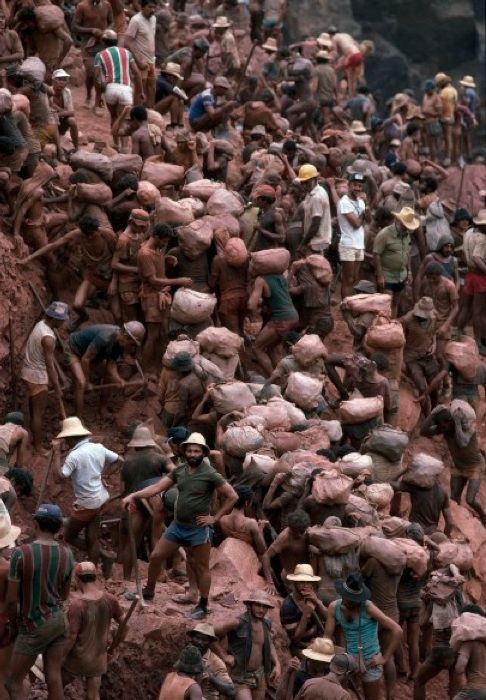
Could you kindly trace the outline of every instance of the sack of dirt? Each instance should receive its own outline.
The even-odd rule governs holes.
[[[64,12],[61,7],[53,4],[45,5],[33,7],[34,11],[36,23],[36,28],[41,34],[45,34],[53,32],[63,26],[65,22]]]
[[[373,467],[373,464],[370,456],[361,454],[356,452],[352,452],[341,458],[339,462],[339,466],[344,474],[354,479],[362,475],[367,475],[371,476]]]
[[[254,452],[262,447],[264,443],[264,437],[258,430],[250,426],[241,426],[234,424],[228,427],[223,437],[222,444],[224,451],[233,457],[242,458],[249,452]]]
[[[389,515],[389,511],[390,505],[394,495],[394,491],[390,484],[386,483],[375,483],[367,486],[365,496],[367,501],[370,503],[381,513],[388,510]]]
[[[352,528],[321,526],[311,526],[307,531],[309,544],[315,546],[321,553],[332,555],[339,554],[343,554],[359,547],[360,541],[360,537]]]
[[[379,517],[376,509],[363,498],[357,495],[352,493],[345,507],[345,515],[347,520],[352,522],[354,527],[369,526],[374,526],[379,524]]]
[[[474,568],[474,555],[470,546],[465,542],[448,541],[439,544],[439,551],[436,555],[436,561],[439,566],[444,567],[454,563],[462,573],[466,573]]]
[[[202,217],[205,213],[205,204],[199,199],[192,197],[186,197],[178,200],[178,204],[182,207],[189,209],[193,213],[194,218],[198,218]]]
[[[282,398],[278,397],[274,397],[267,402],[267,406],[273,408],[277,408],[278,405],[282,406],[285,408],[290,423],[290,427],[294,427],[305,423],[306,419],[305,415],[301,409],[296,406],[292,403]]]
[[[238,217],[244,212],[244,204],[241,198],[237,193],[224,189],[218,189],[212,194],[207,203],[207,210],[208,214],[215,216],[223,214],[229,214],[233,216]]]
[[[313,276],[322,286],[326,286],[330,284],[332,280],[332,268],[328,260],[321,255],[314,254],[306,256],[305,261]]]
[[[402,476],[402,480],[407,483],[426,489],[432,488],[438,475],[444,470],[444,463],[440,460],[433,457],[425,453],[419,453],[413,456],[412,461],[407,470]]]
[[[365,313],[372,313],[383,316],[389,319],[391,318],[391,303],[392,297],[387,294],[374,293],[376,294],[356,294],[345,298],[340,306],[344,310],[349,310],[353,316],[358,316]]]
[[[271,481],[273,477],[276,460],[270,456],[264,454],[252,453],[248,453],[245,458],[243,464],[243,468],[245,471],[254,470],[266,481]]]
[[[314,377],[302,372],[291,372],[287,384],[285,391],[285,397],[294,403],[300,408],[304,410],[311,410],[317,407],[322,396],[323,384],[323,380]]]
[[[370,458],[372,462],[372,471],[373,481],[379,483],[386,483],[398,479],[403,470],[402,459],[394,460],[393,461],[388,459],[381,454],[374,452],[365,452],[366,456]]]
[[[396,461],[400,460],[409,442],[409,438],[407,434],[401,430],[385,424],[374,429],[362,444],[361,449],[365,452],[374,452],[382,455],[391,461]]]
[[[270,430],[265,435],[266,442],[272,446],[277,456],[280,457],[287,452],[297,450],[301,448],[301,441],[299,433],[293,433],[285,431]]]
[[[321,358],[325,358],[327,355],[327,350],[324,344],[318,335],[314,334],[305,334],[292,346],[292,354],[299,364],[300,364],[304,367],[311,365]]]
[[[387,516],[382,519],[381,523],[383,534],[388,538],[393,539],[397,537],[404,537],[406,530],[410,524],[408,520],[401,518],[397,516]]]
[[[378,561],[391,575],[398,575],[405,569],[407,558],[405,551],[394,541],[375,535],[371,535],[361,543],[360,549],[360,553],[368,557],[372,557]]]
[[[210,223],[214,233],[217,231],[223,231],[228,234],[228,238],[240,236],[240,227],[238,219],[232,215],[228,214],[221,214],[217,216],[207,215],[204,218]]]
[[[79,201],[90,204],[94,204],[102,207],[111,206],[112,200],[112,192],[110,187],[103,183],[93,184],[79,183],[75,185],[76,191],[76,197]]]
[[[446,344],[444,351],[444,358],[453,365],[464,378],[469,381],[473,381],[481,362],[476,342],[473,338],[464,336],[462,341],[451,341]]]
[[[229,357],[237,355],[242,347],[243,339],[237,334],[223,326],[221,327],[210,327],[200,332],[196,337],[196,339],[200,346],[201,350],[207,352],[219,355],[223,357]]]
[[[200,354],[194,358],[195,372],[202,382],[206,383],[223,383],[224,379],[220,368],[214,363],[207,358]]]
[[[277,430],[275,429],[288,430],[290,427],[290,421],[285,407],[281,405],[266,405],[251,406],[248,411],[248,415],[259,416],[264,421],[265,429],[268,430]]]
[[[300,437],[302,449],[304,449],[316,451],[320,449],[329,449],[330,445],[330,441],[327,428],[325,425],[315,425],[298,433]]]
[[[378,349],[394,349],[403,347],[405,344],[405,337],[402,324],[398,321],[394,320],[390,321],[388,318],[379,316],[368,330],[365,336],[366,345]]]
[[[219,415],[224,415],[234,411],[243,411],[256,404],[256,400],[252,393],[245,383],[238,381],[234,381],[216,385],[211,392],[211,398],[215,409]]]
[[[185,196],[195,197],[205,202],[207,202],[215,191],[220,190],[226,190],[224,183],[220,182],[214,182],[208,179],[201,179],[184,185],[182,191]]]
[[[266,398],[269,400],[277,397],[282,398],[281,391],[281,387],[275,384],[271,384],[266,386],[265,390],[266,394]],[[259,400],[263,387],[263,382],[259,383],[249,382],[248,385],[255,397]]]
[[[293,467],[300,463],[314,464],[314,468],[332,468],[333,465],[325,458],[307,450],[299,449],[287,452],[282,455],[275,466],[275,473],[289,473]]]
[[[185,170],[183,166],[181,166],[156,160],[148,160],[144,163],[141,175],[142,179],[150,182],[155,185],[158,189],[171,185],[175,185],[179,184],[183,181]]]
[[[232,267],[239,268],[244,266],[247,263],[249,255],[245,243],[241,238],[231,237],[224,247],[223,255],[227,262]]]
[[[284,248],[275,248],[255,252],[251,254],[250,265],[250,276],[281,275],[288,269],[290,262],[290,252]]]
[[[398,545],[399,545],[406,555],[406,565],[419,579],[426,574],[428,565],[428,554],[424,547],[413,540],[408,538],[397,538],[393,541]]]
[[[222,357],[213,353],[204,352],[202,356],[210,361],[220,369],[222,377],[225,381],[230,381],[234,380],[236,371],[238,367],[239,359],[238,355],[227,357]]]
[[[137,154],[122,154],[118,153],[110,157],[112,162],[114,175],[120,172],[124,174],[132,173],[137,175],[139,178],[143,165],[143,159]]]
[[[297,496],[302,495],[306,483],[309,478],[316,467],[313,462],[300,462],[293,466],[290,471],[286,480],[282,485],[283,490],[292,493]],[[277,474],[278,463],[275,463],[274,470]]]
[[[179,288],[175,293],[173,299],[170,312],[171,318],[183,325],[188,324],[188,325],[200,323],[210,318],[216,305],[216,295],[198,292],[189,288]]]
[[[194,221],[188,225],[180,227],[177,232],[179,244],[184,251],[188,253],[192,257],[197,257],[209,249],[213,238],[213,230],[210,224],[203,218]]]
[[[486,643],[486,617],[475,613],[468,612],[464,612],[452,622],[452,632],[450,640],[450,645],[456,652],[459,645],[463,643],[480,640]]]
[[[179,202],[167,197],[160,197],[156,207],[156,223],[169,223],[180,226],[186,226],[192,223],[195,218],[192,208]]]
[[[160,191],[150,182],[141,180],[138,184],[138,187],[136,195],[140,205],[145,208],[156,208],[161,199]]]
[[[323,504],[347,504],[353,484],[353,480],[342,473],[338,467],[321,473],[315,476],[312,487],[312,496],[316,502]]]
[[[40,58],[36,56],[30,56],[22,62],[18,70],[19,75],[29,76],[39,81],[40,82],[44,82],[46,74],[46,66]]]
[[[330,442],[340,442],[343,434],[341,424],[338,420],[322,420],[321,422],[323,426],[325,426]]]
[[[84,168],[91,170],[99,174],[106,182],[111,182],[113,175],[113,167],[111,159],[107,156],[101,154],[83,150],[78,150],[70,155],[70,165],[76,169]]]
[[[200,350],[199,343],[185,336],[169,342],[162,359],[164,366],[169,368],[172,361],[178,353],[188,353],[193,358],[199,354]]]
[[[341,420],[343,423],[352,425],[364,423],[383,414],[383,398],[379,396],[368,398],[356,398],[350,399],[341,403],[339,409]]]

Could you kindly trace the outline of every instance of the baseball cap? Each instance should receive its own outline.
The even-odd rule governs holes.
[[[355,173],[351,173],[347,179],[351,182],[358,182],[362,183],[365,181],[365,177],[362,173],[356,172]]]
[[[101,39],[111,40],[117,40],[117,34],[114,30],[108,29],[103,32]]]
[[[55,504],[41,504],[37,509],[33,515],[34,519],[51,518],[62,520],[62,512],[59,506]]]
[[[177,443],[185,441],[190,435],[190,431],[186,428],[182,426],[176,426],[169,429],[167,434],[167,438],[170,443],[172,441]]]
[[[96,565],[90,561],[84,561],[76,564],[74,568],[74,575],[79,576],[85,574],[92,574],[97,575]]]
[[[214,87],[218,87],[226,89],[231,89],[231,85],[227,78],[224,76],[218,76],[214,81]]]
[[[61,68],[55,70],[52,75],[53,78],[64,79],[68,79],[71,75],[65,71],[65,70]]]

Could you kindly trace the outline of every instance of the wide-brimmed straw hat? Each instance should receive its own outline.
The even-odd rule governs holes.
[[[232,26],[232,22],[225,16],[218,16],[212,26],[215,29],[226,29]]]
[[[393,112],[406,106],[408,106],[410,100],[409,96],[404,93],[398,93],[393,97],[392,108]]]
[[[276,39],[272,37],[268,37],[266,41],[262,46],[262,49],[272,52],[276,52],[278,51],[278,47]]]
[[[256,590],[243,599],[243,603],[248,604],[255,603],[266,607],[270,609],[275,607],[268,596],[264,591],[260,590]]]
[[[398,212],[393,212],[393,216],[407,229],[411,231],[417,230],[420,226],[420,222],[419,218],[415,216],[414,210],[410,207],[404,207]]]
[[[325,50],[319,50],[316,55],[316,59],[324,59],[329,60],[331,56],[330,52]]]
[[[186,635],[191,636],[198,634],[217,640],[217,636],[215,634],[214,628],[211,624],[207,623],[199,623],[195,628],[188,631]]]
[[[328,46],[328,47],[332,46],[332,39],[329,33],[325,32],[321,33],[317,39],[317,44],[320,46]]]
[[[134,448],[157,447],[157,445],[153,438],[152,434],[149,428],[145,426],[141,425],[136,428],[130,441],[126,447]]]
[[[352,602],[360,603],[370,599],[371,597],[371,593],[368,587],[364,583],[360,573],[353,573],[348,576],[346,580],[340,579],[334,584],[337,592],[344,600],[348,600]]]
[[[307,648],[302,651],[303,656],[312,660],[326,663],[330,663],[335,654],[335,648],[332,639],[325,637],[318,637],[313,640]]]
[[[3,501],[0,498],[0,549],[14,547],[17,539],[21,532],[21,528],[12,524],[8,511]]]
[[[476,85],[472,76],[468,75],[466,75],[459,82],[462,86],[467,87],[476,88]]]
[[[208,446],[204,437],[201,433],[193,432],[185,441],[181,443],[181,446],[184,447],[188,445],[196,445],[202,448],[206,454],[209,454],[210,450],[209,446]]]
[[[62,425],[62,429],[60,433],[56,436],[58,440],[59,439],[70,437],[80,437],[92,435],[90,431],[84,427],[80,419],[76,416],[72,416],[67,418],[63,420]]]
[[[350,130],[354,133],[359,134],[366,133],[367,129],[361,120],[353,120],[350,126]]]
[[[476,215],[473,219],[473,223],[477,225],[486,225],[486,209],[481,209]]]
[[[161,68],[161,73],[175,77],[180,80],[182,79],[181,68],[179,64],[172,62],[168,62],[165,67]]]
[[[287,574],[287,580],[295,582],[309,582],[316,583],[320,581],[322,577],[314,575],[314,570],[310,564],[298,564],[295,568],[293,574]]]
[[[424,296],[414,305],[413,310],[413,315],[422,318],[427,319],[431,319],[435,317],[435,309],[434,304],[432,298]]]
[[[434,76],[434,80],[435,84],[439,86],[445,82],[451,82],[451,77],[443,72],[439,72]]]

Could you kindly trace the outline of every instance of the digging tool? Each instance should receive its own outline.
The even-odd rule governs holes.
[[[463,189],[464,179],[466,168],[466,162],[461,154],[458,160],[459,167],[461,170],[461,174],[459,188],[455,208],[458,209],[461,198]]]
[[[140,387],[145,383],[139,380],[126,382],[123,386],[117,382],[113,382],[96,385],[91,386],[90,388],[85,390],[86,392],[90,392],[102,390],[106,390],[118,388],[119,389],[123,389],[133,387]]]
[[[127,524],[129,539],[131,557],[133,562],[135,577],[137,595],[140,601],[141,606],[145,606],[145,602],[143,597],[142,584],[139,569],[135,536],[132,523],[130,510],[128,510],[127,517]]]
[[[118,627],[108,650],[109,653],[112,653],[121,642],[123,637],[124,632],[131,617],[139,600],[139,596],[137,594],[133,600],[127,612]]]
[[[9,316],[9,343],[10,359],[11,381],[11,400],[12,408],[15,409],[17,405],[17,377],[15,365],[15,353],[14,340],[13,319],[11,313]]]
[[[36,508],[36,511],[42,503],[45,491],[49,478],[52,467],[54,456],[54,451],[55,450],[51,449],[49,455],[48,463],[46,469],[39,491],[38,496]]]
[[[256,47],[258,44],[258,42],[253,42],[252,46],[249,53],[242,70],[235,88],[235,96],[237,96],[242,83],[245,77],[247,69]]]

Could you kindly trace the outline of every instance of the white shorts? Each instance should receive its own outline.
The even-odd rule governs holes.
[[[339,257],[341,262],[356,262],[364,260],[364,249],[352,247],[339,246]]]
[[[106,87],[104,97],[106,104],[113,106],[118,105],[123,106],[133,106],[133,92],[132,87],[116,83],[109,83]]]

